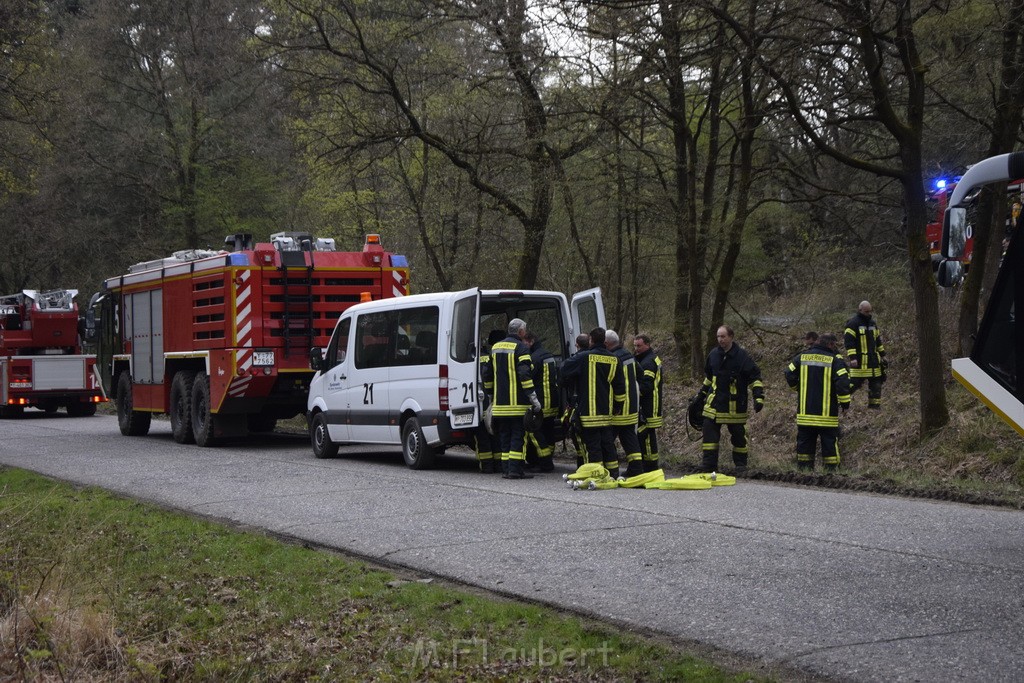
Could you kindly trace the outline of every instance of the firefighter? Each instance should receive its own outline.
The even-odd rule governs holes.
[[[544,473],[553,471],[553,457],[555,438],[555,424],[561,411],[561,399],[557,376],[557,364],[554,355],[543,347],[542,341],[532,332],[527,331],[525,340],[530,349],[533,372],[534,387],[542,406],[542,421],[540,429],[535,432],[527,432],[526,437],[527,461],[535,471]]]
[[[475,434],[475,448],[481,473],[490,474],[501,470],[496,465],[495,460],[500,460],[502,454],[494,452],[496,441],[482,418]],[[486,406],[490,406],[493,402],[494,384],[494,376],[492,364],[491,351],[494,345],[505,337],[505,333],[500,330],[492,330],[489,335],[480,357],[480,373],[486,397]]]
[[[628,478],[638,475],[644,471],[640,444],[637,433],[639,418],[639,391],[637,377],[638,367],[632,354],[622,346],[618,333],[614,330],[608,329],[605,335],[605,347],[618,358],[618,371],[622,377],[625,390],[625,400],[618,405],[612,417],[612,424],[615,435],[622,447],[626,458],[627,467],[624,476]]]
[[[885,380],[887,364],[883,341],[876,322],[872,317],[872,306],[867,300],[860,302],[857,314],[847,321],[844,333],[844,342],[849,363],[851,382],[851,396],[867,379],[868,387],[868,407],[876,410],[881,409],[881,401],[882,385]]]
[[[590,332],[590,347],[575,354],[564,362],[560,373],[563,384],[574,387],[577,402],[576,411],[579,426],[586,449],[588,463],[602,463],[614,479],[618,477],[618,465],[612,419],[616,404],[625,401],[625,386],[622,374],[618,372],[618,358],[605,348],[605,329],[597,327]]]
[[[755,412],[760,412],[764,404],[764,391],[760,370],[749,354],[735,342],[735,332],[730,326],[722,325],[716,330],[717,345],[710,353],[706,363],[704,382],[700,393],[703,398],[703,456],[699,471],[712,473],[718,469],[719,445],[722,425],[726,425],[731,435],[733,462],[737,473],[745,473],[749,452],[746,425],[748,418],[748,389],[753,396]]]
[[[534,387],[532,363],[529,348],[524,341],[528,325],[517,317],[509,322],[507,329],[508,336],[493,346],[491,355],[494,378],[493,423],[502,459],[503,477],[510,479],[533,478],[524,471],[525,450],[524,446],[525,434],[524,417],[529,410],[538,415],[543,411]]]
[[[648,472],[659,469],[659,456],[656,430],[663,426],[661,399],[662,384],[661,359],[651,347],[648,334],[637,334],[634,338],[634,348],[635,358],[638,365],[638,377],[640,409],[638,421],[638,434],[643,462],[643,471]]]
[[[805,348],[808,349],[812,348],[818,341],[819,337],[818,333],[815,331],[809,331],[805,333],[804,340]]]
[[[798,395],[797,426],[797,465],[802,470],[813,470],[817,445],[820,437],[823,464],[826,472],[835,471],[840,465],[839,442],[839,411],[846,412],[850,404],[850,390],[849,373],[842,355],[837,352],[837,339],[834,334],[824,333],[812,347],[796,355],[785,370],[786,381]]]
[[[563,432],[571,442],[576,453],[576,465],[577,469],[587,462],[586,446],[582,439],[582,430],[578,419],[577,404],[574,383],[568,384],[560,381],[564,396],[565,410],[562,416]],[[589,334],[581,334],[576,337],[574,355],[588,349],[590,344]]]

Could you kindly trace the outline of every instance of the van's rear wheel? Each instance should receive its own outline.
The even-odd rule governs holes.
[[[313,418],[310,428],[311,441],[314,454],[317,459],[333,458],[337,456],[339,450],[339,446],[330,440],[326,419],[322,412],[318,412]]]
[[[406,464],[412,469],[417,470],[430,468],[434,462],[435,452],[428,445],[416,418],[411,416],[403,425],[402,434],[403,456]]]

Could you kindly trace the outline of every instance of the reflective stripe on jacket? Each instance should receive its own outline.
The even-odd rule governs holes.
[[[839,423],[839,405],[850,403],[850,388],[849,373],[845,362],[841,356],[823,346],[814,345],[808,350],[796,355],[784,372],[788,385],[798,393],[798,409],[796,421],[798,425],[820,427],[837,427]]]
[[[725,352],[719,347],[714,348],[709,355],[705,369],[704,391],[706,395],[704,406],[703,415],[714,420],[720,424],[744,424],[748,418],[748,388],[756,401],[763,404],[764,398],[764,390],[759,368],[746,351],[734,342],[729,351]]]
[[[848,360],[858,360],[859,367],[855,368],[851,366],[849,370],[851,378],[859,378],[878,377],[882,375],[881,362],[885,355],[885,348],[876,322],[872,317],[858,313],[847,322],[844,332],[844,343]]]

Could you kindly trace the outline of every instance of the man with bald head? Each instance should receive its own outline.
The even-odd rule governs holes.
[[[881,408],[881,392],[887,364],[885,360],[885,349],[881,335],[876,322],[872,316],[872,304],[865,300],[859,304],[857,314],[847,321],[844,333],[844,341],[851,379],[851,395],[867,381],[868,385],[868,407],[876,410]]]

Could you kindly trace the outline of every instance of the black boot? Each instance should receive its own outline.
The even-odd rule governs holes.
[[[651,472],[660,469],[659,460],[643,460],[643,472]]]
[[[489,459],[485,460],[480,460],[480,469],[481,473],[488,474],[492,474],[495,472],[494,459]]]
[[[628,462],[624,476],[628,478],[639,475],[644,473],[644,463],[640,460],[632,460]]]
[[[528,479],[533,478],[533,474],[527,474],[524,469],[524,464],[522,460],[516,459],[508,459],[508,472],[502,477],[509,479]]]
[[[554,468],[552,456],[543,456],[538,458],[536,465],[536,471],[540,473],[548,473],[553,472]]]
[[[717,454],[711,455],[705,454],[702,459],[701,463],[699,467],[699,472],[704,473],[717,472],[718,466],[718,459]]]

